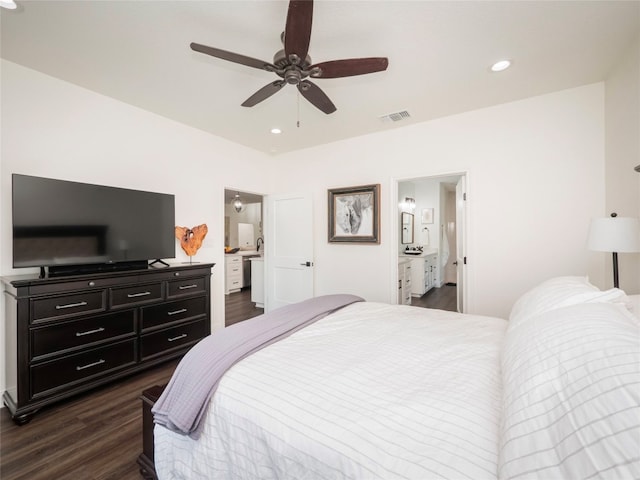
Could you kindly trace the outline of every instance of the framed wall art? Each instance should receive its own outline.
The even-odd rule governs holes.
[[[333,243],[380,243],[379,199],[380,195],[380,184],[362,186],[328,189],[328,242]]]
[[[432,208],[423,208],[421,214],[422,212],[422,218],[421,223],[424,224],[432,224],[434,220],[433,221],[434,209]]]

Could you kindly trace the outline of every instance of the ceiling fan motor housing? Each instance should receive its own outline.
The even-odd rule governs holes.
[[[302,79],[302,75],[300,71],[296,68],[291,68],[286,70],[284,74],[284,78],[287,83],[292,85],[296,85],[299,84]]]

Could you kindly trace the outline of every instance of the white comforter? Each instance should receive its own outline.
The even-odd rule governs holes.
[[[507,323],[502,319],[370,302],[351,305],[240,362],[227,372],[212,399],[202,437],[198,441],[155,426],[155,464],[159,479],[385,479],[467,478],[476,480],[496,478],[501,408],[500,347]]]

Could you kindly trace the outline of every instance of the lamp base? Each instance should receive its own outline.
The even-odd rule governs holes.
[[[619,288],[619,284],[618,265],[618,255],[617,251],[612,253],[613,259],[613,272],[614,284],[614,288]]]

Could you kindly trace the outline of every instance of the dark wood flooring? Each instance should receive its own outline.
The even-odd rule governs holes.
[[[14,424],[7,409],[0,410],[0,479],[7,480],[141,480],[136,460],[142,448],[141,392],[150,386],[167,383],[177,364],[176,359],[137,375],[41,410],[27,424],[20,426]]]
[[[251,302],[251,291],[250,287],[247,287],[238,292],[225,295],[225,326],[229,326],[240,321],[254,317],[264,313],[264,309],[255,307],[255,303]]]
[[[414,306],[452,311],[457,311],[457,290],[456,286],[444,285],[438,288],[433,288],[426,293],[421,297],[412,297],[412,305]]]

